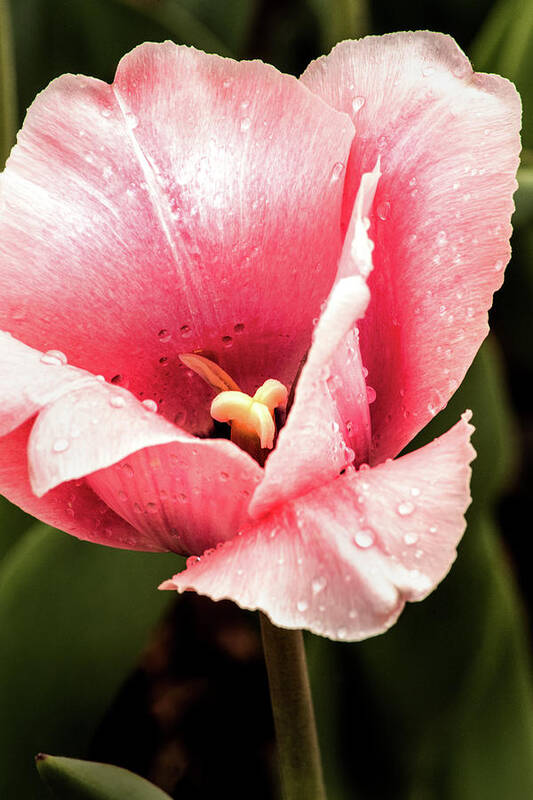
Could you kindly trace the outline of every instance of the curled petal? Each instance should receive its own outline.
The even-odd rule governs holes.
[[[374,241],[374,269],[368,280],[372,299],[359,331],[362,358],[376,396],[371,409],[372,431],[372,464],[397,454],[448,400],[458,386],[488,330],[487,315],[494,291],[500,286],[509,256],[510,223],[520,147],[520,99],[513,85],[498,76],[474,73],[468,60],[450,37],[428,32],[394,34],[344,42],[310,65],[300,80],[335,108],[351,115],[356,127],[345,187],[343,225],[346,230],[361,176],[374,165],[379,154],[382,173],[371,214],[370,238]]]
[[[406,601],[422,600],[446,574],[456,555],[456,547],[465,527],[464,513],[469,503],[469,464],[475,454],[468,440],[472,430],[466,414],[454,428],[427,446],[391,462],[357,472],[351,470],[337,480],[284,505],[243,530],[241,534],[211,554],[207,554],[161,587],[182,590],[192,589],[215,600],[229,598],[246,608],[263,610],[279,627],[307,629],[334,639],[358,640],[383,632],[397,619]]]
[[[371,434],[367,391],[355,324],[365,313],[370,297],[365,280],[372,269],[372,243],[367,235],[369,213],[379,177],[379,164],[372,173],[364,176],[340,260],[335,283],[314,331],[313,341],[296,387],[293,404],[286,423],[280,432],[275,450],[266,461],[264,480],[255,492],[250,508],[252,514],[258,516],[275,507],[279,502],[291,499],[337,477],[341,470],[354,461],[358,464],[368,460]]]

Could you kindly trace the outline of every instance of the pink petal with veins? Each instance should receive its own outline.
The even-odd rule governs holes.
[[[272,376],[289,385],[308,346],[314,318],[332,283],[342,242],[339,222],[345,165],[353,135],[353,123],[315,96],[296,80],[258,61],[240,63],[167,42],[141,45],[121,60],[113,86],[88,77],[68,75],[58,78],[34,100],[1,179],[0,259],[0,326],[37,349],[62,348],[71,363],[128,387],[138,397],[154,397],[166,418],[195,433],[212,428],[209,408],[210,390],[178,361],[177,354],[201,348],[217,355],[220,363],[248,393]]]
[[[135,529],[108,507],[84,481],[70,481],[62,484],[42,497],[37,497],[32,490],[28,474],[27,445],[33,421],[29,420],[9,434],[0,438],[0,491],[5,497],[28,513],[48,524],[80,539],[124,549],[154,551],[164,550],[153,537]]]
[[[372,244],[367,235],[368,217],[379,177],[379,166],[363,177],[339,264],[335,283],[314,332],[312,344],[295,390],[294,401],[285,425],[280,432],[275,449],[266,461],[264,479],[255,491],[250,508],[252,515],[259,516],[274,508],[278,503],[292,499],[336,477],[348,464],[368,461],[371,435],[368,397],[359,346],[356,322],[363,317],[369,301],[369,293],[365,281],[372,269]]]
[[[371,169],[380,155],[382,172],[371,217],[370,237],[375,243],[373,272],[368,281],[372,299],[360,329],[361,355],[377,399],[371,409],[374,463],[397,454],[446,402],[460,383],[488,329],[486,316],[510,255],[509,238],[520,143],[520,99],[513,85],[498,76],[474,73],[468,61],[451,37],[422,31],[345,41],[309,66],[300,80],[329,104],[351,115],[356,127],[347,177],[343,218],[346,229],[361,175]]]
[[[407,601],[422,600],[447,573],[456,555],[456,547],[465,527],[464,513],[469,504],[470,462],[475,454],[469,442],[472,427],[467,413],[453,429],[422,449],[392,461],[357,472],[350,470],[342,477],[276,509],[217,550],[188,565],[187,569],[162,585],[163,589],[194,590],[215,600],[230,598],[245,608],[263,610],[279,627],[304,628],[333,639],[359,640],[382,632],[394,623]]]

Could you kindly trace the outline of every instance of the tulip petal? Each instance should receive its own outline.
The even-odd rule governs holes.
[[[337,480],[275,510],[216,551],[206,555],[162,585],[163,589],[194,590],[215,600],[230,598],[245,608],[263,610],[277,626],[306,629],[333,639],[359,640],[383,632],[395,622],[406,601],[422,600],[447,573],[456,555],[456,547],[465,527],[464,513],[469,504],[470,462],[475,454],[469,442],[472,429],[468,412],[449,432],[419,450],[371,469],[351,470]]]
[[[73,364],[127,387],[139,398],[154,397],[166,418],[195,433],[210,429],[209,402],[212,395],[199,378],[178,361],[179,353],[201,349],[215,358],[249,394],[271,376],[289,385],[308,346],[314,318],[332,283],[342,242],[339,226],[345,164],[353,135],[353,123],[312,94],[299,82],[260,62],[238,62],[168,43],[140,45],[120,62],[113,87],[90,77],[67,75],[57,79],[34,100],[1,180],[0,256],[2,260],[0,326],[38,349],[61,348]]]
[[[372,243],[367,235],[369,213],[379,178],[379,164],[372,172],[364,175],[340,259],[335,283],[314,332],[312,345],[296,386],[294,401],[285,425],[280,432],[275,449],[266,461],[264,479],[254,492],[249,512],[254,516],[260,516],[275,507],[278,503],[292,499],[336,477],[348,464],[368,462],[371,432],[368,398],[355,323],[364,315],[370,297],[365,281],[372,269]]]
[[[7,333],[0,330],[0,437],[6,435],[31,417],[45,405],[69,391],[96,382],[95,376],[66,364],[64,354],[58,351],[43,352],[30,348]]]
[[[460,383],[488,329],[486,316],[510,255],[509,236],[519,150],[520,100],[512,84],[498,76],[473,73],[469,61],[449,36],[420,31],[339,43],[330,55],[312,62],[300,80],[335,108],[350,114],[356,126],[346,183],[343,224],[346,228],[361,175],[371,168],[380,154],[382,174],[371,219],[370,237],[375,243],[373,258],[375,268],[368,281],[372,299],[360,329],[361,354],[377,398],[371,409],[373,440],[372,464],[398,453],[446,402]]]
[[[84,481],[69,481],[48,492],[44,497],[37,497],[31,487],[28,470],[27,447],[33,420],[29,420],[9,434],[0,438],[0,493],[25,511],[46,523],[80,539],[124,549],[151,551],[167,550],[169,548],[159,546],[157,541],[136,530],[107,506]]]
[[[141,403],[128,391],[97,379],[85,371],[58,364],[43,363],[40,353],[5,334],[0,340],[5,345],[2,363],[17,367],[12,376],[16,383],[19,375],[25,377],[20,386],[4,385],[6,404],[0,396],[0,409],[7,407],[7,425],[25,418],[28,426],[22,440],[9,437],[0,438],[3,451],[11,442],[19,442],[22,450],[9,456],[0,483],[0,492],[31,513],[76,535],[113,546],[131,546],[135,549],[172,550],[189,554],[199,552],[231,537],[246,520],[249,500],[264,472],[251,457],[232,443],[223,439],[200,440],[183,431]],[[106,525],[87,524],[87,509],[100,508],[91,514],[95,520],[108,513]],[[57,517],[49,518],[50,504],[28,497],[30,486],[34,494],[44,500],[52,494],[52,507]],[[72,515],[72,507],[82,520],[77,526],[63,515]],[[47,379],[49,373],[56,376],[56,386]],[[15,483],[18,475],[21,482],[20,493]],[[28,418],[40,409],[35,421]],[[61,502],[66,506],[60,515]]]

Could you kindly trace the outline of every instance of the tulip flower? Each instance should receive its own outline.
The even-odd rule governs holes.
[[[465,526],[472,447],[467,413],[450,431],[416,452],[398,454],[454,394],[487,331],[487,313],[509,257],[510,218],[519,150],[520,103],[514,87],[501,77],[474,73],[466,57],[448,36],[423,32],[344,41],[295,80],[260,62],[237,62],[170,43],[141,45],[122,59],[113,84],[70,74],[56,79],[34,100],[1,179],[0,261],[0,491],[31,514],[79,538],[115,547],[187,554],[187,568],[163,584],[163,589],[190,590],[264,612],[277,626],[308,629],[335,639],[356,640],[380,633],[394,623],[406,602],[423,599],[448,572]]]

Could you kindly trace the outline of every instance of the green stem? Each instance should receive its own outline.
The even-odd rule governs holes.
[[[6,159],[14,142],[17,128],[17,121],[14,62],[11,25],[8,0],[0,0],[0,171],[3,167]]]
[[[277,628],[264,615],[260,614],[262,639],[269,681],[281,776],[283,800],[326,800],[319,749],[302,634],[301,630],[289,630]]]

